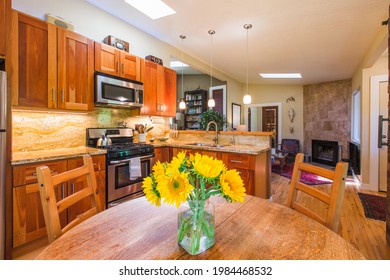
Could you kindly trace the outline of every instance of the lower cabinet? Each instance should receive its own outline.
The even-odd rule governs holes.
[[[161,163],[170,161],[172,159],[169,156],[169,147],[155,147],[154,149],[155,159],[156,163],[158,161],[162,162]]]
[[[239,172],[244,184],[247,194],[256,196],[268,199],[270,196],[270,178],[271,174],[270,167],[270,152],[266,152],[256,155],[237,153],[225,152],[209,150],[178,148],[172,148],[172,156],[176,156],[179,152],[184,151],[188,154],[192,154],[199,153],[203,155],[208,155],[223,161],[228,169],[235,169]]]
[[[82,166],[83,162],[81,157],[75,159],[63,160],[52,162],[47,162],[36,164],[32,164],[17,166],[13,167],[13,248],[15,248],[40,238],[46,236],[46,230],[40,198],[39,188],[37,182],[36,171],[36,167],[44,165],[48,166],[53,174],[61,173],[74,168]],[[105,207],[105,197],[106,159],[105,155],[92,156],[94,164],[96,177],[98,185],[102,206]],[[79,214],[85,209],[90,207],[88,199],[80,202],[72,208],[65,211],[60,214],[61,225],[64,226],[74,219]],[[77,180],[71,181],[66,184],[57,186],[56,191],[57,198],[62,198],[68,196],[84,187],[85,180]]]

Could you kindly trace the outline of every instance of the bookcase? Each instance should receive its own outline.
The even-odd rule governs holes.
[[[196,130],[200,129],[200,116],[203,112],[207,110],[207,90],[201,89],[190,91],[186,91],[185,94],[186,109],[185,113],[184,126],[185,129],[191,129]]]

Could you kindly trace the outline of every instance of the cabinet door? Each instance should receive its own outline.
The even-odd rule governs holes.
[[[169,148],[164,147],[154,148],[155,158],[156,162],[158,161],[162,162],[160,163],[166,162],[170,159],[168,159],[169,155],[168,154],[169,150],[168,150]]]
[[[14,248],[47,235],[46,234],[46,228],[41,203],[39,188],[37,182],[36,171],[36,167],[42,165],[47,165],[53,174],[61,173],[66,171],[66,161],[55,162],[18,166],[13,168],[13,221],[13,246]],[[66,185],[56,186],[56,191],[57,199],[65,197],[66,193]],[[66,213],[61,213],[60,218],[62,226],[66,224]]]
[[[140,58],[138,57],[125,52],[126,51],[120,51],[120,72],[121,70],[120,76],[131,80],[140,81],[141,79],[140,63]]]
[[[56,77],[56,49],[51,46],[55,44],[56,32],[56,27],[38,19],[13,11],[11,27],[12,31],[10,43],[10,55],[12,71],[10,77],[12,84],[12,106],[25,106],[43,108],[50,108],[49,103],[52,103],[52,99],[56,93],[56,86],[57,82]]]
[[[161,115],[167,117],[175,117],[176,115],[176,71],[173,70],[165,67],[163,69],[163,76],[161,96],[161,100],[160,102],[162,105]]]
[[[157,64],[143,59],[143,67],[142,72],[143,70],[142,76],[144,87],[144,105],[141,109],[141,114],[152,115],[159,115],[159,110],[157,110],[157,75],[158,69]]]
[[[85,110],[93,110],[93,80],[94,68],[94,46],[93,41],[83,36],[68,30],[58,28],[57,35],[58,65],[58,89],[59,93],[58,104],[58,108],[64,109]]]
[[[108,45],[95,42],[95,70],[100,72],[109,74],[114,75],[119,75],[119,71],[120,63],[119,65],[120,55],[120,51]]]
[[[6,33],[8,26],[9,17],[11,14],[11,0],[0,0],[0,55],[5,55],[6,51]]]

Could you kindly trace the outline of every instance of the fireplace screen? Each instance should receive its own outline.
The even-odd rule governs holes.
[[[327,165],[333,166],[337,166],[336,165],[339,160],[338,158],[339,150],[338,142],[333,141],[313,140],[312,141],[312,161]]]

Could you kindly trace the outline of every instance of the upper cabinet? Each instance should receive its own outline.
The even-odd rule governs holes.
[[[11,26],[11,63],[12,105],[21,107],[52,108],[78,110],[93,110],[93,98],[94,48],[93,41],[85,37],[71,31],[60,28],[36,18],[18,12],[13,10]]]
[[[176,72],[173,70],[147,60],[141,60],[141,67],[142,71],[141,73],[142,81],[144,84],[144,105],[141,110],[141,114],[146,115],[152,115],[168,117],[175,117],[176,113]]]
[[[141,58],[140,58],[129,53],[115,48],[108,45],[95,42],[95,70],[104,73],[112,75],[118,76],[132,80],[141,81]]]
[[[10,13],[11,15],[11,0],[0,0],[0,56],[5,56],[6,50],[6,37],[7,27],[10,25],[8,24]]]

